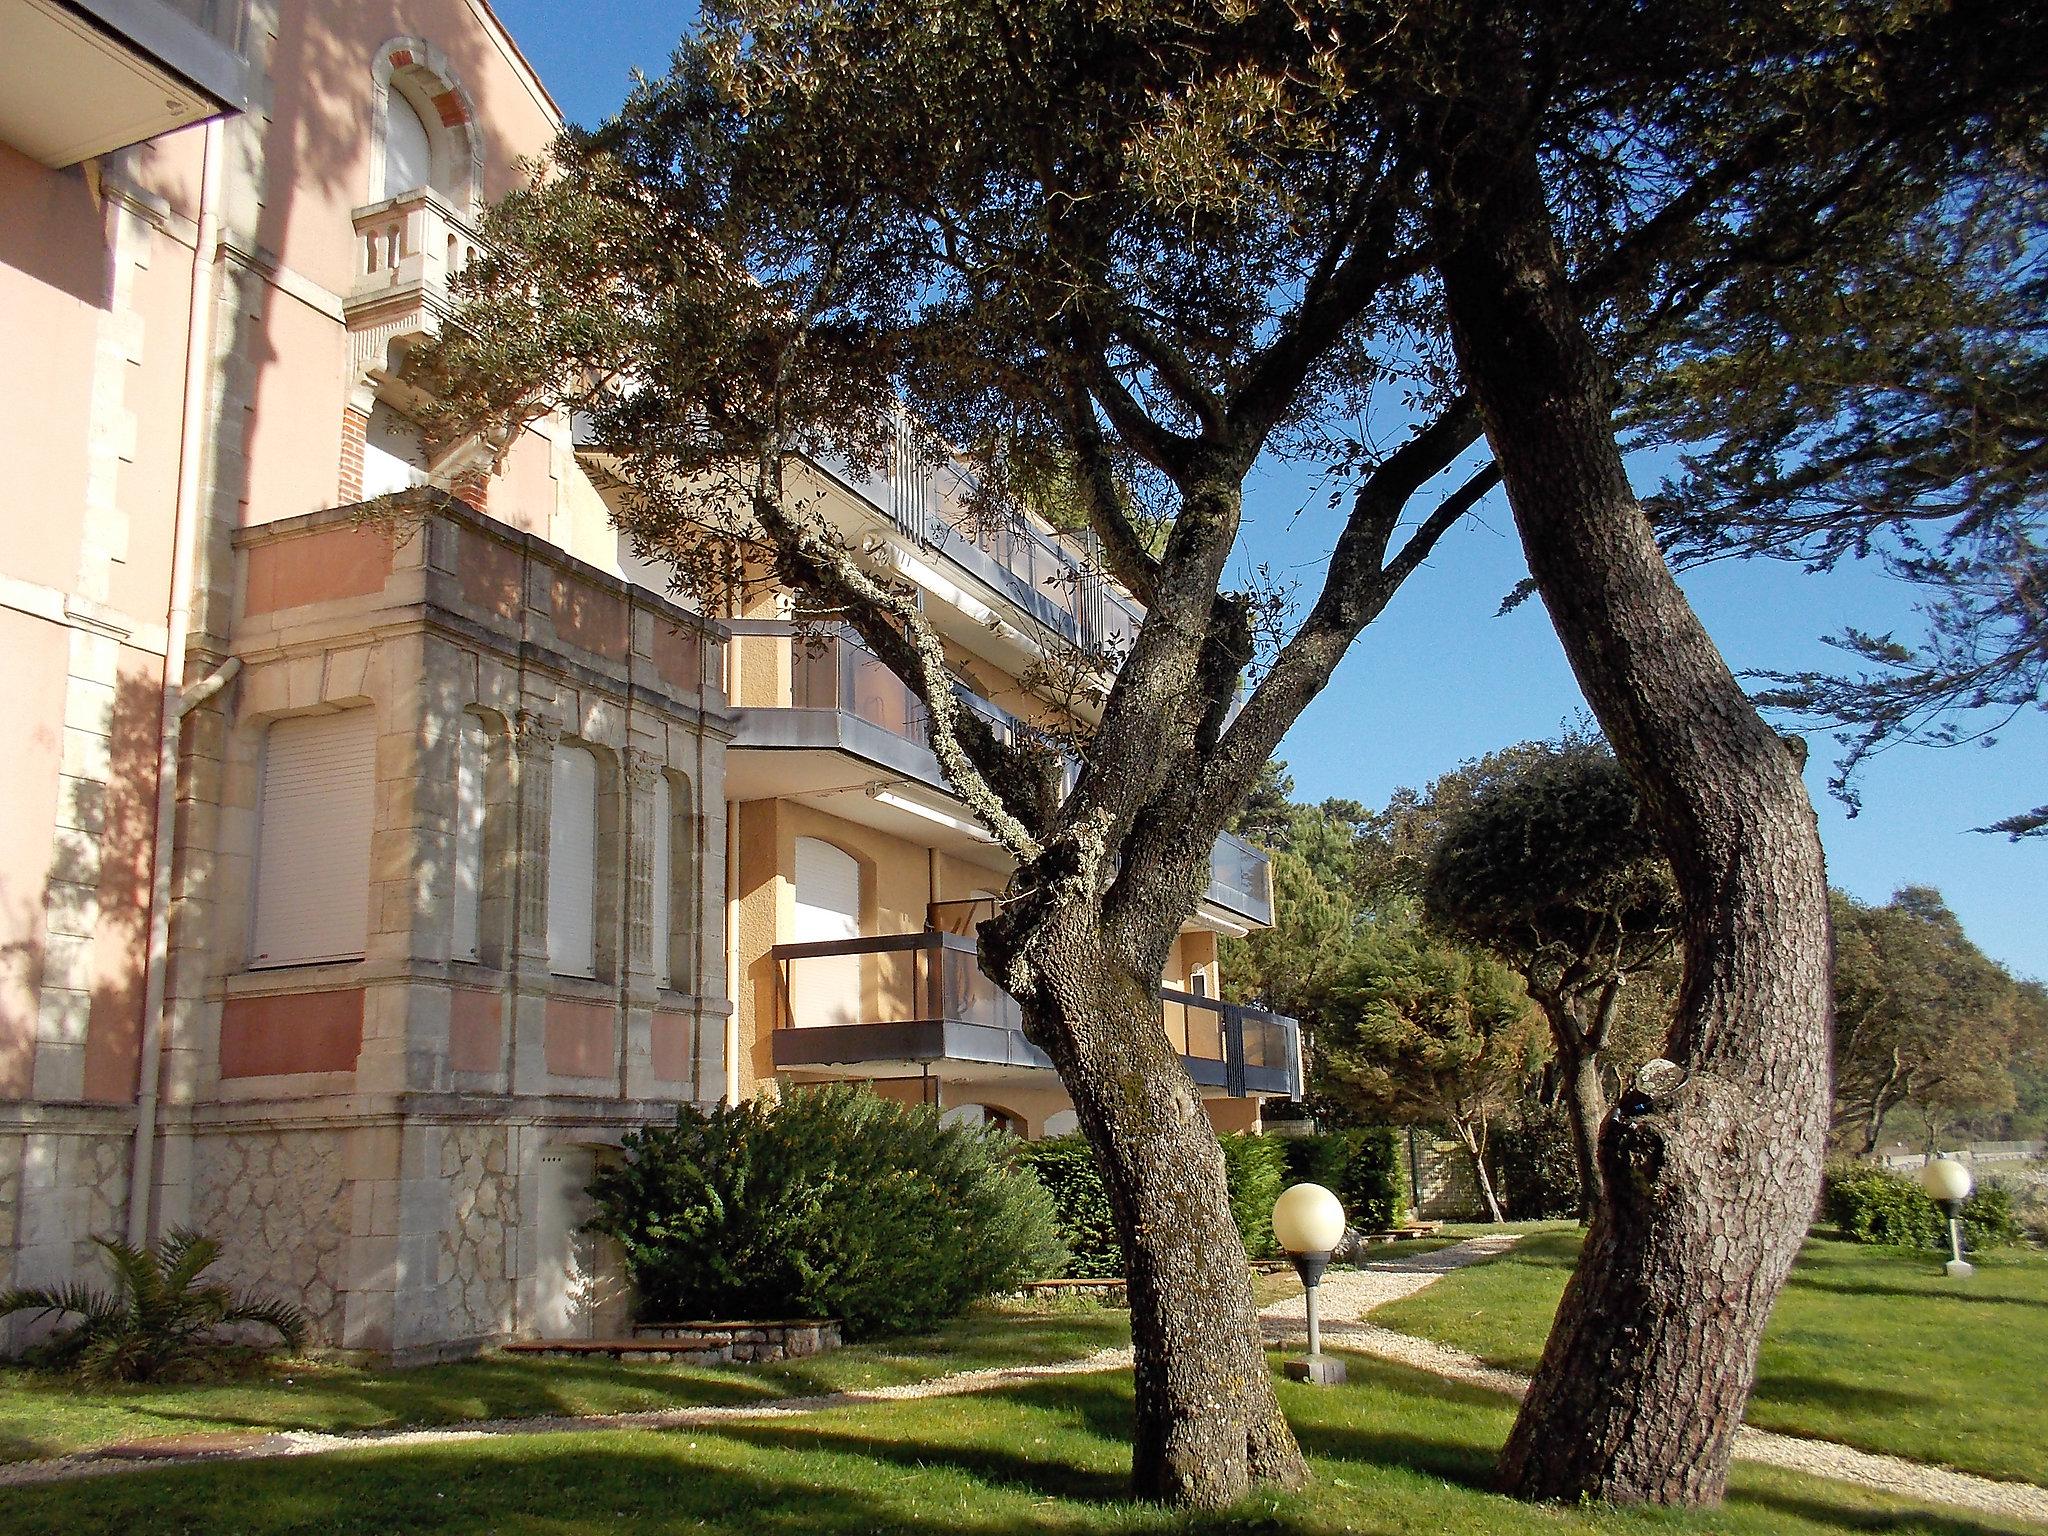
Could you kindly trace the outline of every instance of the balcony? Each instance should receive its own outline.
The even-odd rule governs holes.
[[[772,952],[781,983],[781,1026],[772,1033],[773,1062],[778,1070],[855,1069],[869,1076],[907,1075],[940,1062],[988,1068],[1051,1070],[1050,1058],[1024,1038],[1019,1005],[982,973],[973,939],[950,933],[923,933],[775,946]],[[1290,1018],[1192,993],[1161,989],[1162,1027],[1197,1085],[1235,1097],[1300,1094],[1299,1026]]]
[[[921,549],[933,550],[1067,642],[1101,653],[1126,647],[1142,623],[1143,610],[1103,578],[1094,563],[1067,546],[1060,537],[1025,518],[995,523],[974,516],[969,505],[976,486],[973,468],[955,455],[936,467],[918,449],[913,426],[902,423],[885,473],[872,473],[841,460],[822,465],[832,477]]]
[[[0,139],[47,167],[62,168],[247,106],[247,71],[244,61],[209,32],[160,0],[0,0]]]
[[[421,188],[354,210],[356,272],[344,305],[356,381],[376,384],[392,365],[392,343],[436,334],[454,305],[449,284],[477,255],[482,245],[473,227],[430,189]]]
[[[1225,832],[1217,840],[1211,851],[1211,878],[1205,900],[1262,927],[1270,927],[1274,918],[1269,856],[1233,833]]]

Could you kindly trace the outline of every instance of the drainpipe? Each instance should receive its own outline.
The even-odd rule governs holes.
[[[740,1008],[743,987],[740,975],[740,802],[728,801],[727,806],[726,831],[726,990],[730,1006],[725,1019],[725,1102],[736,1107],[740,1100],[739,1090]],[[755,1028],[761,1028],[758,1016]]]
[[[235,657],[188,693],[182,688],[201,522],[200,485],[207,413],[205,409],[220,246],[218,209],[223,171],[224,134],[217,117],[204,125],[203,162],[188,314],[187,355],[181,402],[181,430],[174,510],[174,535],[162,686],[151,889],[147,924],[145,988],[135,1136],[129,1183],[128,1242],[140,1246],[148,1241],[153,1193],[156,1133],[167,1006],[167,975],[172,863],[182,720],[187,711],[217,694],[241,666]]]

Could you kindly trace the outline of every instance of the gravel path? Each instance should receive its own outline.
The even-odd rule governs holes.
[[[970,1370],[899,1385],[776,1399],[764,1403],[695,1407],[596,1415],[529,1417],[469,1421],[441,1427],[332,1433],[299,1430],[224,1437],[193,1437],[196,1442],[234,1440],[213,1450],[179,1449],[165,1441],[160,1454],[151,1454],[152,1442],[107,1447],[60,1457],[0,1465],[0,1488],[36,1485],[195,1462],[274,1460],[370,1448],[435,1446],[502,1436],[572,1433],[616,1429],[658,1430],[786,1418],[839,1407],[992,1391],[1045,1378],[1129,1369],[1134,1361],[1130,1347],[1103,1350],[1078,1359],[1031,1366]]]
[[[1515,1235],[1490,1236],[1365,1271],[1332,1273],[1323,1280],[1323,1334],[1330,1343],[1491,1391],[1519,1397],[1527,1390],[1528,1378],[1440,1344],[1380,1327],[1363,1320],[1373,1309],[1420,1290],[1445,1273],[1512,1246]],[[1975,1476],[1825,1441],[1742,1427],[1735,1452],[1738,1459],[2003,1517],[2048,1523],[2048,1488]],[[1305,1338],[1304,1300],[1296,1296],[1261,1313],[1270,1341],[1285,1345]]]

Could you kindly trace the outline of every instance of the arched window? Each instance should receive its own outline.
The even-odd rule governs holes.
[[[419,112],[399,89],[390,89],[385,97],[387,113],[382,197],[388,199],[430,185],[433,180],[433,148],[431,136]]]

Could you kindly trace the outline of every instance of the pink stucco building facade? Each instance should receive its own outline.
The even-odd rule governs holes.
[[[591,1333],[617,1321],[618,1278],[579,1227],[591,1168],[629,1130],[695,1104],[836,1076],[1038,1135],[1072,1122],[1056,1079],[972,968],[973,914],[1003,890],[1007,862],[938,775],[915,710],[851,648],[828,677],[790,645],[785,604],[706,619],[677,605],[613,530],[603,468],[585,462],[566,418],[535,423],[487,477],[460,458],[426,464],[396,362],[449,311],[448,281],[475,252],[474,218],[561,125],[550,97],[483,0],[0,0],[0,330],[28,386],[0,420],[8,536],[0,551],[0,700],[11,736],[0,814],[0,1289],[97,1274],[96,1237],[200,1227],[224,1243],[226,1273],[302,1302],[321,1344],[423,1359],[514,1335]],[[939,525],[942,499],[825,475],[862,547],[925,587],[981,707],[1008,720],[1042,707],[1020,683],[1039,633],[1081,634],[1133,609],[1048,602],[1041,566],[1075,558],[1050,529],[1028,527],[998,550]],[[1299,1087],[1292,1022],[1219,1002],[1215,938],[1271,919],[1263,860],[1235,846],[1175,954],[1164,1020],[1221,1125],[1255,1125],[1259,1098]],[[428,482],[443,487],[402,518],[367,516],[369,497]]]

